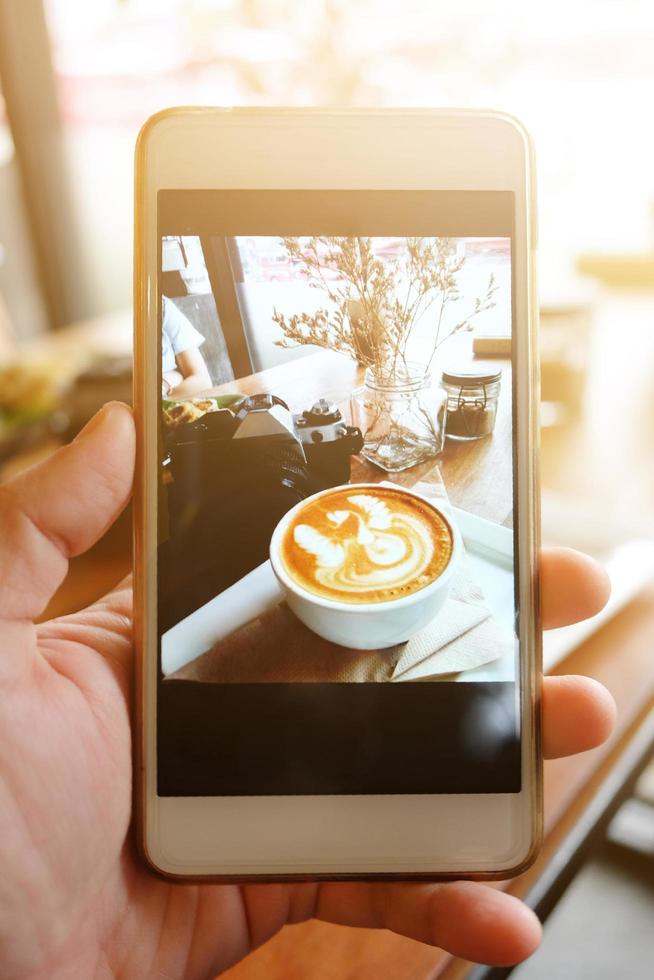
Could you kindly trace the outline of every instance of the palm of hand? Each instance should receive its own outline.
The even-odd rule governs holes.
[[[91,903],[106,883],[123,842],[130,812],[130,735],[124,669],[118,654],[128,643],[126,624],[116,614],[97,608],[65,620],[36,627],[28,623],[12,624],[10,641],[16,649],[16,670],[0,707],[0,742],[8,751],[2,761],[5,794],[0,853],[6,881],[14,885],[4,898],[2,923],[11,923],[11,933],[3,936],[0,924],[0,947],[8,976],[24,977],[51,966],[51,957],[57,955],[75,930],[88,930],[93,924],[85,921]],[[104,657],[114,649],[118,655],[114,660]]]
[[[4,977],[55,977],[58,964],[67,965],[71,976],[94,977],[103,965],[115,976],[122,970],[135,977],[155,974],[162,951],[169,969],[168,950],[177,952],[171,960],[189,958],[181,975],[209,977],[247,953],[250,941],[247,917],[240,890],[234,886],[206,888],[172,885],[151,876],[140,863],[127,836],[131,813],[131,743],[129,710],[131,662],[131,589],[125,587],[84,612],[35,627],[30,624],[12,625],[13,642],[19,645],[23,662],[0,708],[0,745],[12,748],[3,755],[3,813],[0,858],[8,893],[1,898],[0,953]],[[211,930],[193,942],[193,924],[205,918],[220,925],[227,939],[221,951]],[[158,943],[163,929],[166,934],[165,950]],[[279,929],[285,907],[280,904]],[[2,923],[12,926],[4,936]]]
[[[3,980],[109,977],[212,978],[286,924],[314,916],[344,924],[386,927],[475,960],[516,963],[538,944],[538,923],[516,900],[478,884],[403,885],[333,884],[202,886],[171,884],[154,877],[140,862],[128,832],[131,815],[131,588],[126,585],[86,611],[36,626],[32,622],[65,574],[68,557],[88,549],[120,511],[129,497],[134,446],[131,416],[122,406],[111,406],[98,415],[80,438],[51,461],[0,489],[0,865],[0,963]],[[545,699],[545,749],[554,755],[590,748],[605,737],[613,723],[610,698],[590,682],[560,684],[552,678]],[[543,569],[545,614],[555,626],[590,614],[603,604],[606,586],[598,573],[578,559],[552,555]],[[568,722],[571,710],[577,711],[573,729]]]

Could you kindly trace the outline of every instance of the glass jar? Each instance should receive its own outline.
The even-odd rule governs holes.
[[[351,399],[352,424],[361,428],[364,441],[361,455],[387,472],[403,471],[441,452],[444,444],[445,392],[433,383],[430,375],[417,365],[408,364],[408,370],[396,373],[392,378],[378,379],[369,368],[366,372],[364,385],[352,392]]]
[[[451,439],[471,441],[480,439],[492,434],[496,420],[499,394],[501,386],[501,370],[488,370],[478,365],[470,369],[443,372],[441,384],[447,395],[447,414],[445,426],[445,435]]]

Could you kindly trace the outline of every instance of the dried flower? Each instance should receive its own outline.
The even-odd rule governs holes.
[[[439,345],[455,334],[471,328],[471,320],[495,305],[493,297],[497,287],[491,274],[485,296],[476,299],[472,311],[457,321],[448,315],[450,308],[461,299],[458,287],[458,277],[466,258],[458,256],[455,240],[447,238],[407,238],[403,249],[391,259],[383,261],[374,252],[372,239],[318,236],[304,239],[285,237],[281,240],[291,261],[299,266],[310,287],[322,290],[330,305],[312,314],[303,313],[287,316],[274,309],[272,318],[284,335],[275,344],[284,347],[312,344],[348,355],[369,368],[379,381],[391,381],[409,374],[408,349],[412,334],[419,320],[432,308],[435,329],[431,351],[425,365],[426,374]]]

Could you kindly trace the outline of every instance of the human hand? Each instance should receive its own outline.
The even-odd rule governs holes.
[[[169,397],[175,388],[183,381],[183,377],[180,371],[176,370],[171,370],[162,374],[162,394],[164,398]]]
[[[135,855],[129,831],[132,795],[130,713],[132,674],[131,587],[124,585],[83,612],[38,625],[33,624],[66,574],[69,557],[85,552],[116,518],[131,494],[135,434],[131,414],[123,405],[106,405],[73,443],[42,464],[0,488],[0,912],[0,974],[4,980],[113,977],[213,978],[287,924],[312,917],[352,926],[387,928],[475,961],[510,965],[528,956],[538,944],[541,930],[535,916],[515,898],[475,882],[435,884],[306,883],[287,885],[174,885],[154,877]],[[543,692],[544,752],[549,757],[578,753],[601,743],[611,733],[614,703],[602,686],[586,677],[546,677]],[[560,626],[590,616],[602,607],[609,591],[605,575],[591,559],[566,550],[545,551],[542,560],[542,610],[546,626]]]

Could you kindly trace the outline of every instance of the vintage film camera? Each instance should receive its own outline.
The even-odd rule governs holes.
[[[359,429],[346,425],[337,407],[323,398],[300,414],[292,414],[283,399],[268,394],[247,397],[230,409],[212,411],[169,432],[166,439],[167,461],[167,540],[160,546],[160,600],[173,622],[194,610],[267,559],[270,537],[279,519],[295,504],[315,492],[350,481],[350,457],[361,450],[364,441]]]

